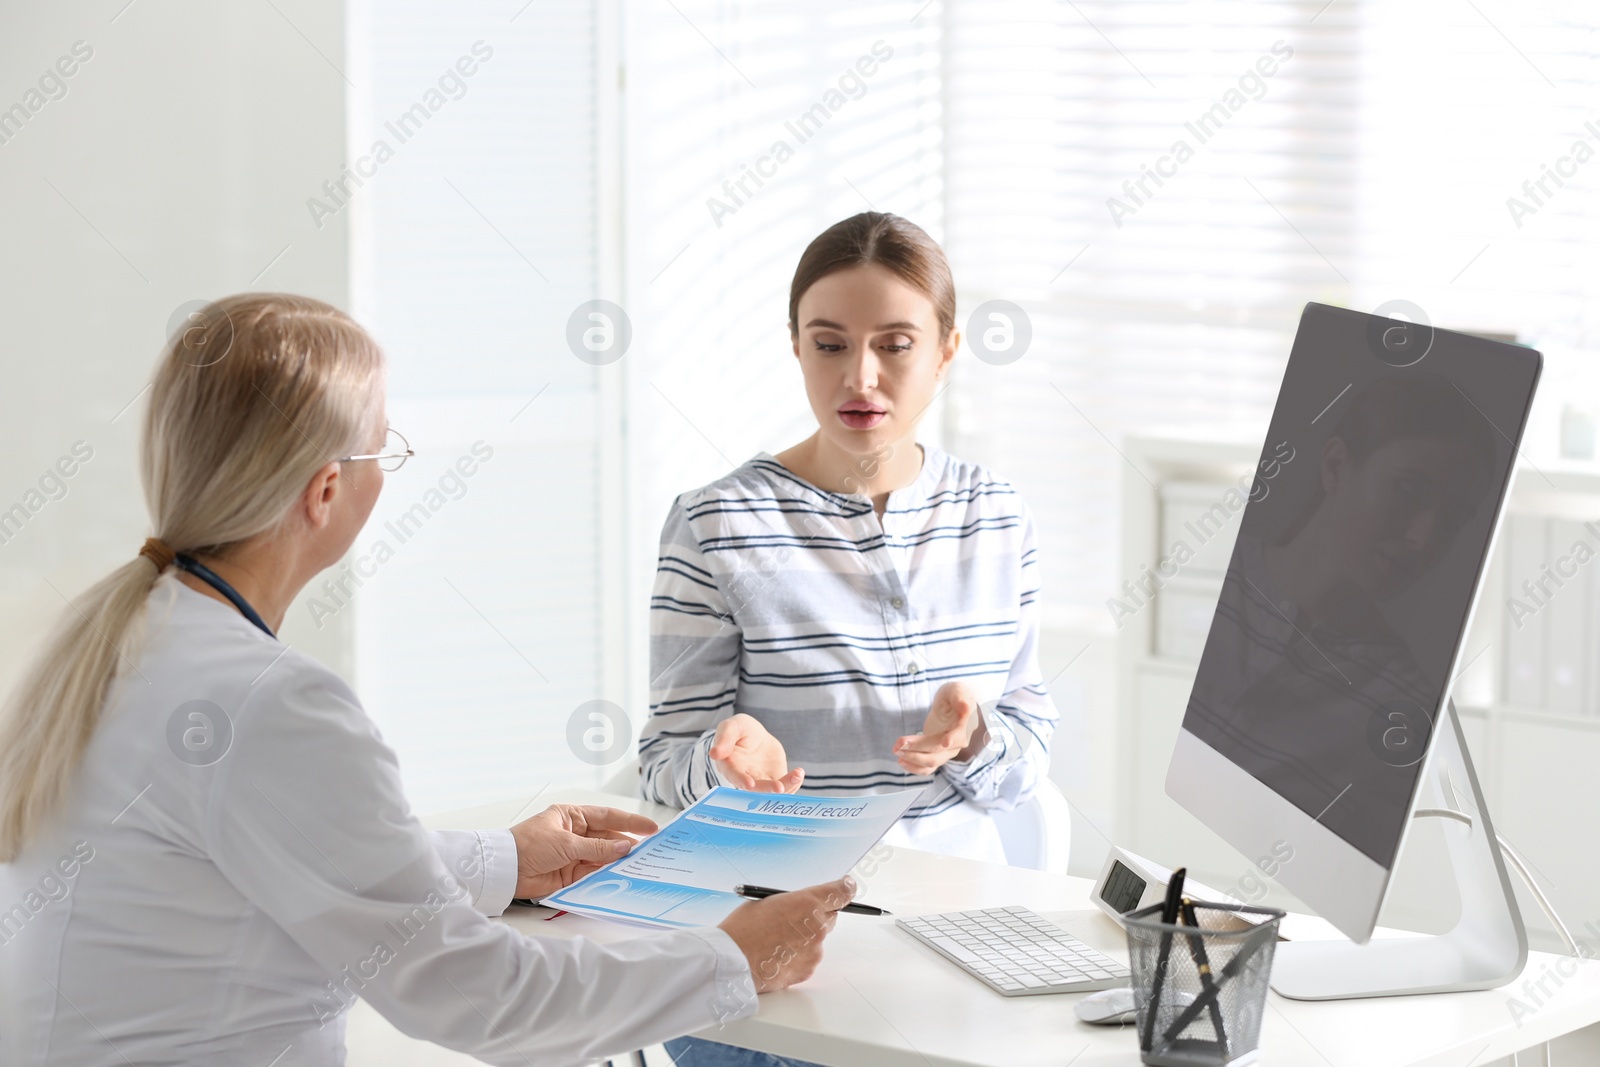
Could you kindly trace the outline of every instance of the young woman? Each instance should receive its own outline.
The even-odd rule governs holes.
[[[953,282],[944,254],[920,227],[894,215],[870,212],[841,221],[818,236],[802,254],[790,291],[789,323],[794,351],[819,428],[810,437],[775,456],[763,453],[711,484],[678,497],[664,526],[652,608],[652,712],[640,742],[643,794],[659,802],[685,807],[720,783],[760,790],[840,795],[916,789],[919,797],[888,840],[950,854],[1005,861],[990,813],[1024,801],[1045,776],[1057,714],[1036,664],[1039,581],[1032,520],[1016,490],[987,470],[916,442],[918,422],[941,388],[959,344]]]
[[[509,830],[426,833],[406,806],[393,756],[349,688],[327,668],[279,643],[275,634],[295,593],[346,553],[378,499],[384,468],[411,453],[385,436],[382,354],[360,327],[332,307],[302,297],[245,294],[215,303],[171,343],[154,380],[140,461],[155,532],[138,554],[78,599],[10,702],[0,729],[0,1040],[0,1063],[86,1066],[137,1063],[328,1065],[344,1062],[343,1012],[359,995],[405,1031],[498,1064],[587,1062],[753,1012],[755,992],[802,980],[818,962],[820,939],[853,889],[848,880],[744,905],[717,928],[612,943],[534,940],[490,920],[516,896],[543,896],[630,849],[628,834],[654,831],[652,821],[612,809],[558,805]]]

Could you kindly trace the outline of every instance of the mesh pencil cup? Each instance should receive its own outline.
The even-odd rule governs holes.
[[[1155,1067],[1239,1067],[1256,1062],[1262,1021],[1279,924],[1285,913],[1276,909],[1195,901],[1190,908],[1196,925],[1162,923],[1161,903],[1124,915],[1142,1063]]]

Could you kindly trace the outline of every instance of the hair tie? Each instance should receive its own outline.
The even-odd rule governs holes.
[[[159,538],[147,538],[139,552],[140,556],[148,558],[156,565],[159,574],[163,572],[173,564],[176,555],[175,551]]]

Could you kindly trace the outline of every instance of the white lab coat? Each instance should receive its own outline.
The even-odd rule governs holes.
[[[0,865],[0,1065],[244,1064],[279,1067],[343,1063],[344,1009],[359,995],[405,1033],[505,1065],[577,1063],[644,1046],[755,1011],[750,969],[733,940],[716,928],[638,938],[612,945],[531,938],[487,918],[508,906],[515,883],[515,846],[508,830],[427,833],[406,806],[395,758],[349,688],[327,668],[266,636],[229,606],[192,590],[168,575],[153,590],[143,650],[114,687],[59,818],[12,864]]]

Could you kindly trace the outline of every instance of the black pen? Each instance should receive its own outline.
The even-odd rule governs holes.
[[[1230,960],[1221,970],[1209,987],[1180,1014],[1169,1027],[1164,1036],[1164,1040],[1171,1041],[1203,1011],[1216,1002],[1223,986],[1249,961],[1272,928],[1263,923],[1263,929],[1252,933],[1243,939]]]
[[[1141,1037],[1141,1049],[1147,1052],[1151,1050],[1154,1036],[1154,1028],[1169,960],[1172,936],[1170,932],[1162,932],[1157,963],[1153,979],[1151,994],[1144,1021],[1144,1031]],[[1179,868],[1170,875],[1162,912],[1162,923],[1169,926],[1176,923],[1179,914],[1186,868]]]
[[[1196,964],[1204,996],[1206,997],[1214,1031],[1218,1041],[1226,1052],[1228,1043],[1218,997],[1218,988],[1213,978],[1208,954],[1204,944],[1204,935],[1200,930],[1193,902],[1185,897],[1180,905],[1184,923],[1196,931],[1190,938],[1191,956]],[[1172,1040],[1174,1033],[1169,1029],[1166,1036],[1168,1041]]]
[[[787,891],[768,887],[749,885],[736,885],[733,890],[736,895],[753,899],[761,899],[782,893]],[[851,902],[838,910],[845,913],[879,916],[892,914],[888,910],[869,905]]]

